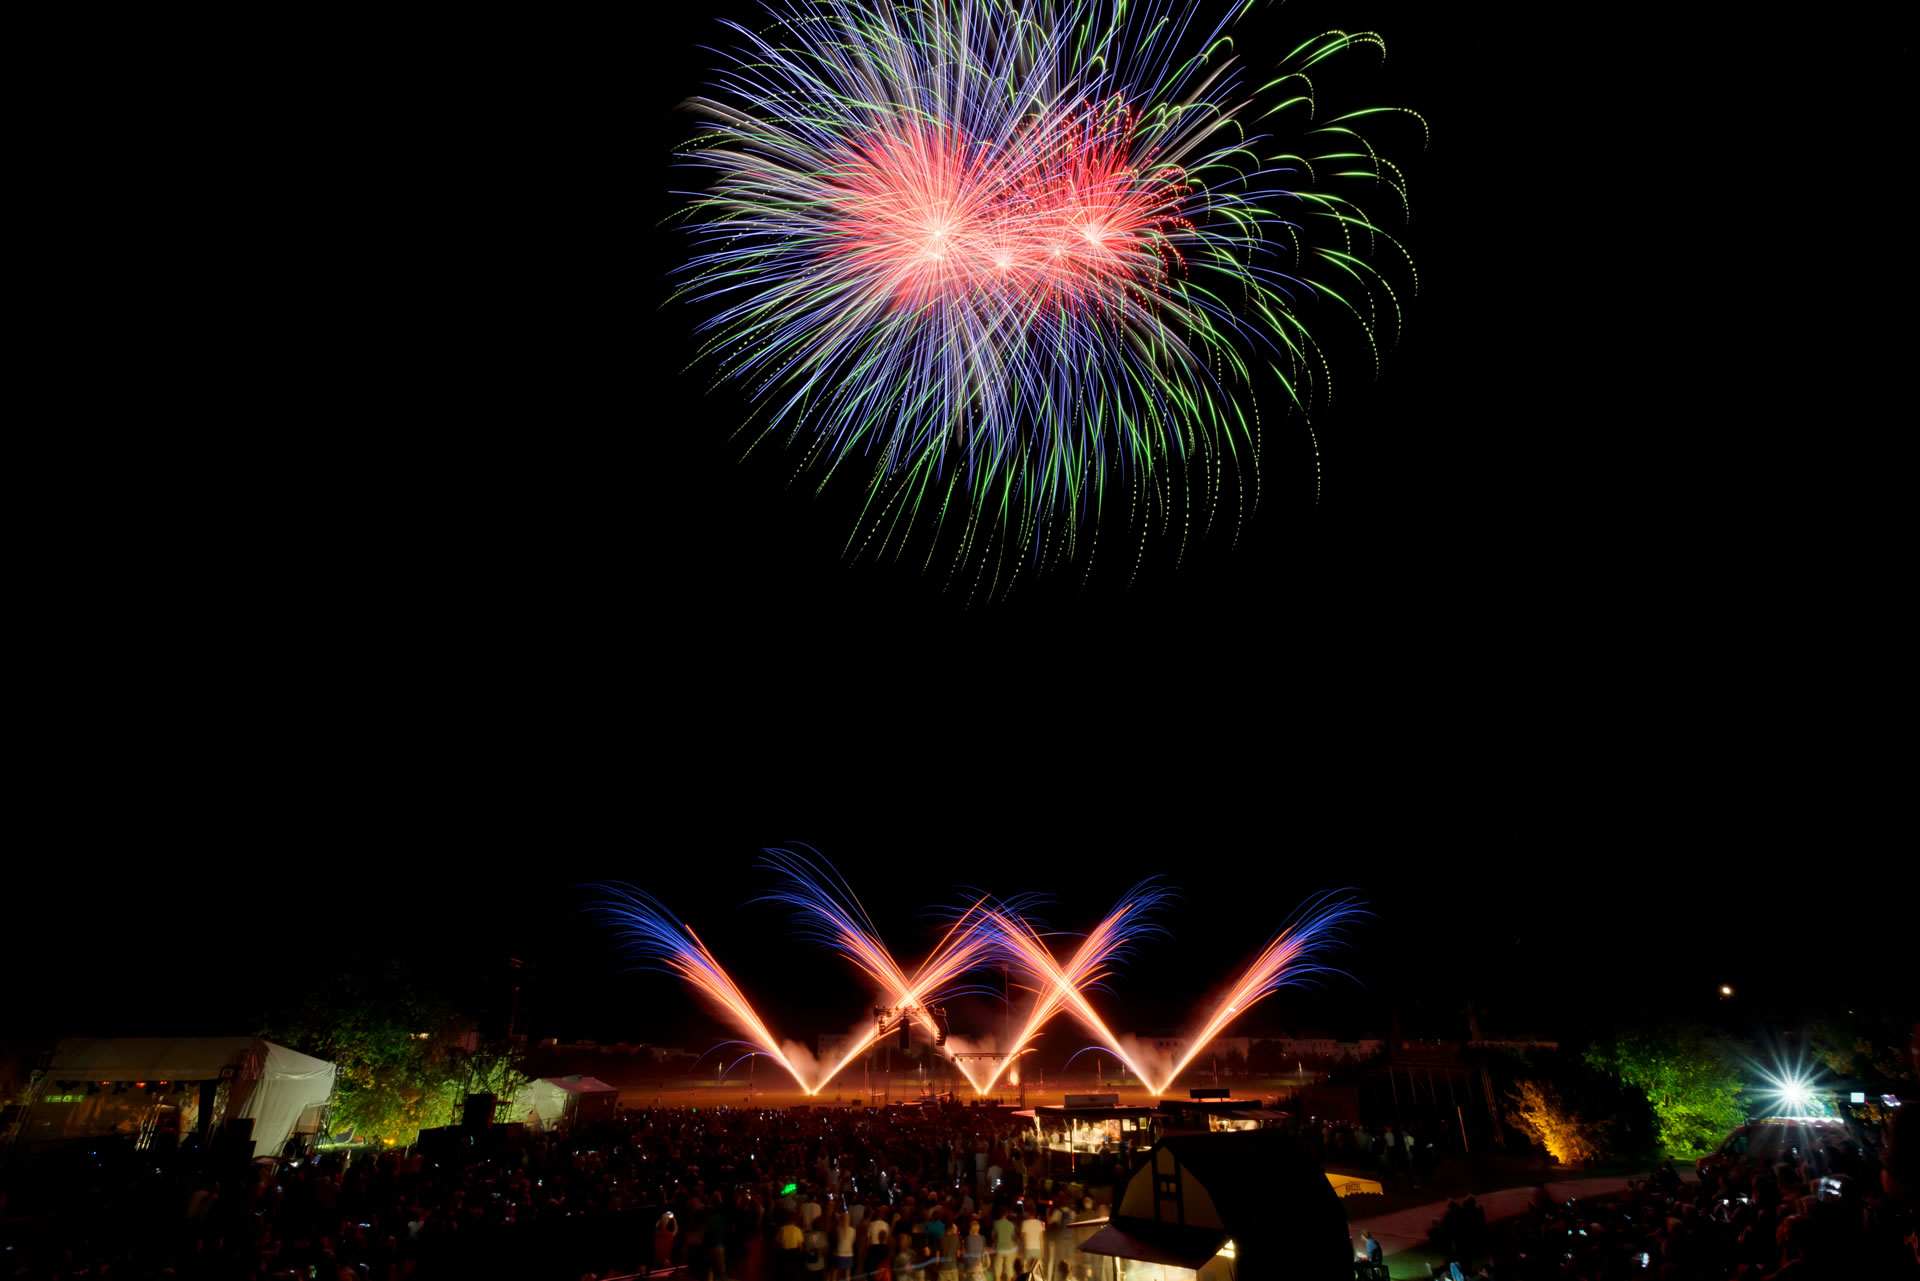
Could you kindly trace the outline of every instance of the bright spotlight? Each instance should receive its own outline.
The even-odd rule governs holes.
[[[1779,1087],[1779,1095],[1782,1103],[1789,1112],[1795,1114],[1803,1113],[1812,1101],[1813,1096],[1811,1091],[1804,1082],[1796,1079],[1789,1079],[1782,1082]]]

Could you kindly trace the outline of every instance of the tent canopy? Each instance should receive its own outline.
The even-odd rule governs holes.
[[[563,1077],[539,1078],[530,1082],[519,1091],[514,1100],[514,1115],[536,1128],[549,1127],[578,1116],[611,1118],[619,1090],[593,1077],[572,1075]]]
[[[617,1094],[617,1088],[609,1085],[595,1078],[576,1074],[567,1076],[541,1079],[567,1093],[576,1095],[580,1094],[612,1092]]]
[[[333,1064],[255,1037],[145,1037],[141,1038],[62,1038],[56,1045],[46,1069],[47,1079],[74,1078],[90,1081],[216,1081],[229,1071],[226,1116],[252,1120],[257,1153],[277,1154],[303,1114],[323,1108],[331,1098],[336,1070]]]
[[[1383,1187],[1380,1182],[1353,1176],[1328,1172],[1326,1177],[1338,1196],[1344,1198],[1351,1195],[1384,1195]]]
[[[217,1079],[225,1067],[242,1067],[256,1054],[256,1045],[272,1052],[276,1075],[331,1077],[334,1069],[330,1063],[251,1037],[153,1037],[149,1038],[66,1038],[58,1041],[48,1068],[49,1074],[65,1074],[100,1080],[154,1079],[191,1080]]]

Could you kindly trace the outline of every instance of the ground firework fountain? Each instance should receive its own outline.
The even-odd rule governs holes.
[[[980,895],[952,919],[936,946],[911,974],[895,960],[844,879],[816,857],[769,849],[767,866],[781,879],[771,899],[794,906],[798,930],[849,960],[874,986],[876,1018],[832,1061],[815,1063],[802,1045],[778,1040],[699,937],[650,894],[627,885],[606,885],[599,911],[635,954],[686,981],[741,1033],[742,1058],[761,1055],[779,1064],[808,1096],[817,1095],[873,1045],[904,1022],[924,1027],[942,1044],[946,1033],[937,1015],[947,1003],[967,994],[998,995],[991,989],[963,981],[972,973],[1005,965],[1029,979],[1038,997],[1016,1036],[994,1056],[947,1054],[978,1096],[988,1094],[1054,1015],[1066,1010],[1096,1039],[1093,1048],[1110,1053],[1155,1094],[1173,1083],[1201,1050],[1241,1014],[1282,987],[1329,971],[1316,957],[1361,910],[1355,900],[1327,895],[1304,906],[1245,967],[1213,1008],[1185,1055],[1160,1072],[1140,1062],[1094,1008],[1086,992],[1101,987],[1135,940],[1162,932],[1150,915],[1170,897],[1170,891],[1149,881],[1133,888],[1085,937],[1063,965],[1026,915],[1031,899],[996,901]]]

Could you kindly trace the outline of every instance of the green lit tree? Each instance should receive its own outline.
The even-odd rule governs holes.
[[[482,1044],[472,1021],[460,1015],[444,998],[417,985],[402,967],[394,965],[372,971],[344,974],[274,1014],[262,1031],[262,1036],[337,1064],[336,1088],[329,1115],[329,1129],[336,1134],[351,1130],[361,1139],[399,1145],[414,1143],[420,1128],[457,1122],[467,1092],[491,1092],[510,1098],[526,1080],[512,1047]]]
[[[1728,1132],[1745,1121],[1746,1107],[1741,1098],[1746,1083],[1738,1064],[1745,1056],[1737,1044],[1691,1026],[1656,1031],[1624,1033],[1590,1047],[1584,1058],[1588,1065],[1645,1094],[1654,1112],[1660,1145],[1672,1156],[1693,1157],[1709,1152]]]
[[[1835,1015],[1810,1019],[1806,1026],[1808,1047],[1835,1073],[1869,1083],[1880,1092],[1911,1094],[1916,1079],[1910,1045],[1913,1019],[1882,1012],[1858,1015],[1849,1010],[1845,1016]]]

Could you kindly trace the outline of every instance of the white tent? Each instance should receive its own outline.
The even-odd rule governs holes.
[[[561,1077],[535,1079],[522,1088],[515,1097],[513,1117],[537,1129],[552,1128],[563,1123],[586,1122],[612,1118],[619,1090],[595,1078],[574,1075]]]
[[[277,1154],[304,1115],[311,1125],[332,1095],[336,1065],[255,1037],[184,1037],[176,1038],[66,1038],[57,1042],[20,1139],[30,1143],[124,1132],[150,1109],[180,1095],[178,1085],[218,1081],[214,1107],[215,1117],[252,1119],[256,1154]],[[87,1087],[70,1092],[61,1082]]]

